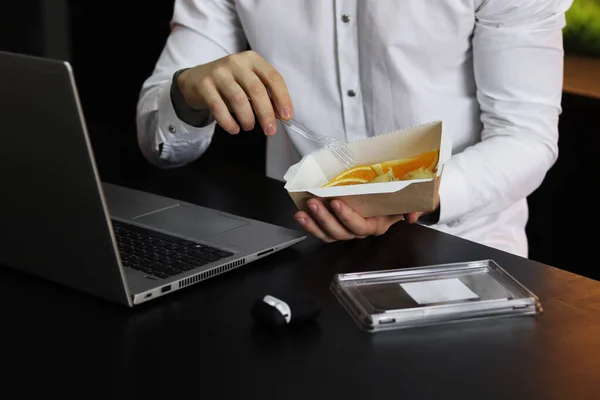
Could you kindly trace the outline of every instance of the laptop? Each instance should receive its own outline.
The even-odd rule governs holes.
[[[0,264],[130,307],[150,301],[238,268],[296,244],[305,239],[305,234],[279,226],[173,199],[100,181],[79,100],[72,68],[68,62],[0,51],[0,183],[2,187],[0,198]]]

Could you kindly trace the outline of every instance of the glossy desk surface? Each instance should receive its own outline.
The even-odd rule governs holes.
[[[511,255],[423,227],[398,224],[383,237],[326,245],[310,238],[295,247],[149,303],[137,309],[126,309],[6,268],[0,268],[0,306],[3,342],[2,361],[6,370],[1,381],[4,393],[19,392],[18,398],[58,396],[84,398],[186,398],[360,399],[383,398],[406,399],[600,399],[600,282]],[[545,312],[540,316],[482,321],[372,334],[361,332],[328,290],[333,273],[409,267],[489,258],[496,261],[540,297]],[[294,207],[280,183],[235,170],[199,165],[159,173],[147,178],[124,174],[112,182],[295,228]],[[249,313],[251,302],[275,290],[304,290],[323,306],[317,325],[275,334],[254,325]]]

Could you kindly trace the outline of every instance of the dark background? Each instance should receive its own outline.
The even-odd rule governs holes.
[[[119,2],[110,0],[100,2],[57,0],[20,0],[0,3],[0,50],[5,50],[68,60],[73,65],[83,107],[102,178],[108,180],[120,174],[135,178],[156,174],[156,169],[143,160],[138,150],[135,135],[135,108],[141,83],[151,72],[168,34],[173,2],[169,0]],[[593,259],[598,234],[595,229],[596,210],[594,186],[598,181],[593,164],[598,148],[600,131],[592,117],[600,113],[600,100],[565,94],[563,100],[563,112],[560,123],[559,159],[539,189],[530,196],[530,221],[528,225],[531,259],[600,280],[600,271]],[[230,163],[264,172],[265,141],[260,132],[248,132],[233,138],[219,130],[208,152],[202,157]]]

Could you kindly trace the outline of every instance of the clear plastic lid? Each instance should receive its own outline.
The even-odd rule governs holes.
[[[543,311],[538,298],[496,263],[492,260],[483,260],[470,262],[434,265],[414,268],[334,275],[331,288],[336,297],[362,329],[372,332],[484,318],[523,315],[537,315]]]

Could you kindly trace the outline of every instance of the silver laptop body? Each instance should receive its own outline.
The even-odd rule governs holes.
[[[0,230],[0,264],[14,268],[112,301],[131,306],[154,299],[239,267],[300,242],[307,237],[300,232],[184,202],[103,182],[99,179],[78,96],[73,73],[68,62],[4,52],[0,52]]]

